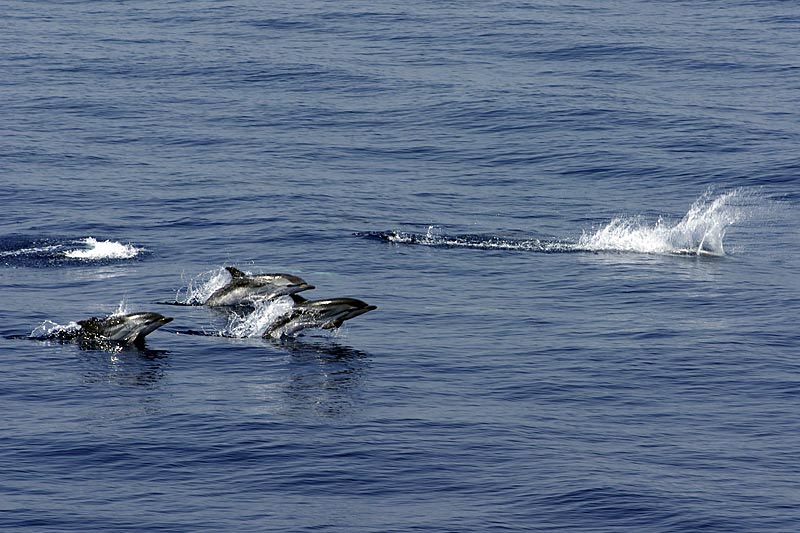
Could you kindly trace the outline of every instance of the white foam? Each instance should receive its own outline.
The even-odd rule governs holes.
[[[66,325],[60,325],[50,320],[46,320],[31,332],[30,337],[39,339],[52,337],[61,333],[77,331],[81,327],[75,322],[71,322]]]
[[[729,226],[746,218],[747,212],[739,200],[753,196],[742,189],[735,189],[712,199],[710,190],[699,198],[679,222],[672,224],[661,219],[649,225],[639,217],[618,217],[592,233],[584,232],[575,247],[576,250],[598,251],[620,251],[646,253],[670,253],[716,255],[724,255],[723,239]]]
[[[92,237],[88,237],[79,241],[84,247],[63,252],[65,256],[72,259],[91,260],[116,259],[129,259],[137,256],[142,250],[130,244],[124,244],[114,241],[99,241]]]
[[[274,300],[268,301],[259,301],[255,302],[253,311],[247,314],[241,315],[234,313],[230,314],[226,327],[221,335],[240,338],[257,337],[261,337],[268,327],[281,317],[290,312],[294,304],[291,297],[285,296]]]
[[[224,286],[231,281],[231,276],[225,268],[220,267],[200,274],[191,279],[185,289],[180,289],[175,297],[178,303],[193,305],[203,305],[213,293]],[[185,296],[181,297],[184,292]]]

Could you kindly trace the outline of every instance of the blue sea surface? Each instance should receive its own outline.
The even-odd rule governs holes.
[[[543,1],[343,2],[3,0],[0,4],[0,454],[0,529],[11,531],[389,531],[796,532],[800,521],[800,3],[781,1]],[[335,331],[311,329],[277,342],[260,337],[276,310],[258,307],[250,314],[179,304],[219,287],[228,264],[252,273],[289,272],[316,286],[308,298],[356,297],[378,307]],[[44,339],[39,334],[89,317],[155,311],[175,319],[147,337],[144,348],[108,348]]]

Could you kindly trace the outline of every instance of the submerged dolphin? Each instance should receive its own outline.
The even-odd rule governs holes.
[[[77,322],[80,328],[74,332],[74,338],[86,341],[111,341],[126,344],[143,345],[145,336],[173,320],[173,318],[150,312],[123,315],[113,315],[101,318],[95,317]]]
[[[301,291],[314,289],[314,286],[308,284],[301,278],[293,275],[277,273],[249,275],[234,267],[224,267],[230,274],[232,279],[224,286],[217,290],[206,300],[205,305],[212,306],[235,306],[250,302],[257,299],[269,300],[286,295],[292,295]]]
[[[317,327],[325,329],[335,329],[341,326],[343,322],[377,308],[375,305],[369,305],[362,301],[354,298],[339,298],[316,300],[308,300],[298,295],[292,295],[295,304],[291,311],[271,324],[262,335],[267,338],[280,338],[284,336],[290,336],[306,328]]]

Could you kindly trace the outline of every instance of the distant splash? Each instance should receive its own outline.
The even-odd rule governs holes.
[[[105,263],[133,259],[141,256],[148,251],[144,248],[109,240],[102,241],[92,237],[69,239],[32,238],[26,237],[10,236],[0,238],[0,264],[7,266],[40,267]]]
[[[752,192],[742,189],[735,189],[713,198],[711,191],[705,192],[691,207],[680,221],[671,223],[661,218],[654,223],[648,223],[641,217],[617,217],[596,229],[585,231],[577,240],[521,239],[512,239],[488,235],[447,235],[431,225],[426,233],[419,233],[392,231],[380,232],[359,232],[357,236],[399,244],[407,244],[438,247],[520,251],[544,253],[614,252],[702,256],[725,256],[723,240],[729,226],[742,221],[751,214],[747,204],[757,197]]]
[[[728,227],[745,219],[748,213],[741,201],[752,198],[752,194],[737,188],[713,199],[710,191],[701,196],[690,208],[684,217],[674,225],[661,219],[649,226],[638,217],[618,217],[591,233],[584,233],[576,245],[577,249],[589,251],[615,251],[660,254],[710,255],[719,256],[725,255],[723,240]]]
[[[92,237],[88,237],[82,241],[86,248],[82,248],[64,251],[64,255],[69,258],[87,260],[129,259],[137,256],[142,250],[130,244],[124,244],[108,240],[104,241],[99,241]]]

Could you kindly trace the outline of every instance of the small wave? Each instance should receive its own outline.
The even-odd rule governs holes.
[[[488,250],[503,250],[547,253],[604,252],[622,252],[656,254],[700,255],[725,256],[723,239],[729,226],[742,221],[749,216],[748,202],[757,197],[752,193],[739,188],[713,198],[710,191],[701,196],[691,207],[681,220],[671,223],[662,218],[650,224],[641,217],[618,217],[590,232],[585,232],[576,240],[514,239],[488,235],[446,235],[433,225],[424,233],[391,231],[381,232],[358,232],[356,236],[384,241],[392,243],[452,248],[468,248]]]

